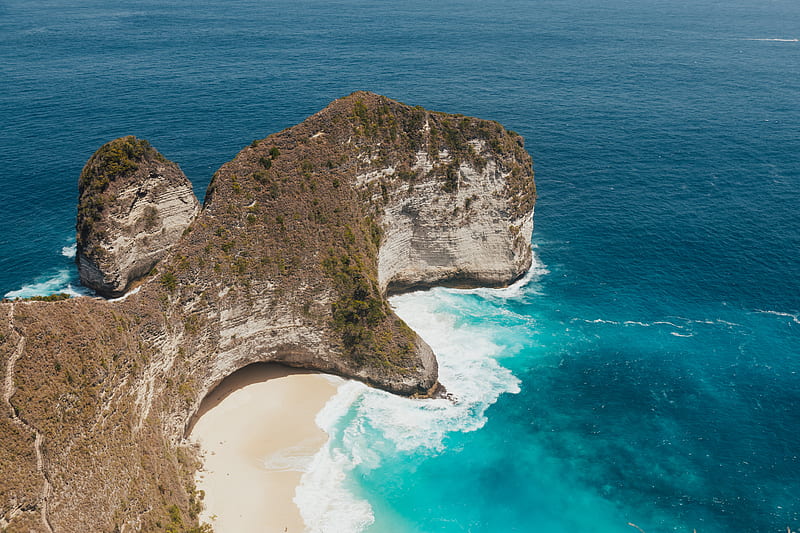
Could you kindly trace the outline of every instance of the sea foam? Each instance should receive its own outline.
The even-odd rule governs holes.
[[[73,242],[73,243],[67,246],[62,247],[61,252],[61,254],[65,257],[70,258],[74,258],[76,255],[77,246],[75,242]]]
[[[7,292],[4,297],[9,299],[22,298],[28,298],[36,296],[45,296],[60,293],[66,293],[73,297],[91,295],[91,291],[81,286],[75,278],[75,272],[70,269],[67,268],[58,270],[55,274],[43,276],[31,283],[22,287],[19,289]]]
[[[518,280],[507,287],[496,289],[482,287],[471,289],[460,290],[457,292],[469,294],[469,293],[476,294],[489,299],[511,299],[520,298],[529,295],[539,295],[539,289],[538,281],[545,275],[549,273],[549,271],[536,252],[536,245],[533,245],[532,252],[532,262],[530,267],[526,273]]]
[[[790,319],[794,324],[800,324],[800,313],[794,313],[778,311],[770,310],[758,310],[755,312],[762,314],[772,315],[776,316]]]
[[[32,282],[18,289],[7,292],[3,297],[8,299],[23,298],[28,298],[36,296],[46,296],[59,293],[65,293],[73,297],[94,295],[93,291],[80,285],[78,273],[73,261],[76,254],[76,243],[74,235],[64,239],[68,244],[60,249],[60,256],[70,259],[70,261],[59,260],[69,265],[39,276]]]
[[[465,292],[492,298],[523,298],[531,289],[531,283],[547,271],[537,260],[530,273],[507,289],[480,289],[461,291],[441,288],[393,297],[391,303],[397,314],[433,348],[439,362],[439,379],[451,395],[451,399],[420,400],[399,397],[355,382],[346,382],[317,417],[317,424],[329,434],[329,441],[313,459],[297,490],[295,501],[310,532],[361,532],[375,521],[370,503],[358,497],[356,483],[348,476],[355,468],[371,470],[380,467],[384,460],[398,453],[434,455],[444,451],[448,433],[476,431],[486,423],[486,410],[504,393],[519,393],[519,380],[496,360],[504,350],[494,342],[491,328],[481,327],[459,320],[459,300]]]

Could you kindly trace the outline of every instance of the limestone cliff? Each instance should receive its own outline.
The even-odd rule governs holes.
[[[167,160],[144,140],[139,140],[134,137],[124,137],[110,142],[99,149],[86,163],[79,180],[79,204],[77,222],[77,247],[76,260],[82,284],[107,297],[121,296],[131,284],[146,274],[160,260],[164,257],[199,211],[199,204],[193,193],[191,184],[176,164]]]
[[[437,390],[437,362],[429,347],[395,315],[386,300],[387,293],[440,284],[466,286],[507,284],[521,276],[530,264],[531,217],[535,198],[531,163],[519,136],[493,122],[427,111],[369,93],[356,93],[334,102],[299,125],[252,143],[215,173],[202,210],[137,290],[120,301],[81,298],[56,302],[4,302],[0,316],[0,370],[4,381],[0,475],[0,523],[14,530],[71,531],[188,531],[195,522],[198,503],[190,486],[194,460],[182,439],[202,399],[227,375],[253,362],[272,361],[348,376],[401,395],[429,395]],[[110,202],[130,205],[122,192]]]

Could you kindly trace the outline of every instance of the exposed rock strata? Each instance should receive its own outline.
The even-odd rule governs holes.
[[[79,208],[77,222],[77,247],[76,260],[82,284],[107,297],[121,296],[131,284],[147,274],[178,240],[199,211],[199,204],[193,192],[191,184],[177,165],[166,159],[146,142],[129,136],[106,143],[90,158],[83,170],[79,182]]]
[[[335,102],[299,125],[251,144],[215,174],[200,213],[135,292],[120,302],[83,298],[58,302],[5,302],[0,317],[0,371],[16,385],[3,410],[0,474],[0,519],[13,530],[94,531],[185,531],[196,519],[197,502],[190,485],[194,455],[182,445],[183,437],[202,399],[227,375],[253,362],[272,361],[349,376],[402,395],[429,395],[437,388],[437,366],[431,349],[393,313],[386,300],[387,292],[434,284],[505,285],[522,275],[530,263],[531,216],[535,199],[531,163],[519,137],[493,122],[426,111],[368,93],[356,93]]]
[[[462,286],[499,286],[506,285],[527,270],[531,263],[530,242],[533,228],[532,213],[526,210],[515,209],[508,196],[509,179],[514,172],[523,172],[516,154],[494,153],[483,138],[467,139],[468,147],[480,161],[462,160],[445,150],[432,159],[424,149],[418,152],[411,168],[420,178],[411,195],[402,189],[394,191],[383,211],[382,222],[386,230],[379,254],[379,282],[382,289],[397,292],[437,285]],[[448,165],[457,176],[455,189],[446,196],[441,193],[441,183],[423,178],[438,165]],[[523,188],[518,194],[533,195],[532,191]],[[391,167],[381,172],[392,177]]]

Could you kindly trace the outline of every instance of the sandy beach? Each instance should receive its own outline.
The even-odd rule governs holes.
[[[197,488],[205,492],[205,509],[199,519],[212,525],[216,533],[295,533],[304,531],[305,527],[293,499],[302,474],[313,456],[327,440],[327,436],[315,423],[315,417],[337,390],[341,379],[272,364],[260,364],[247,367],[225,379],[203,403],[190,435],[201,447],[204,465],[196,477]]]

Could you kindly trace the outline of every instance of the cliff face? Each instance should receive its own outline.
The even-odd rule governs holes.
[[[77,250],[76,257],[81,283],[105,297],[120,297],[131,284],[149,272],[154,265],[164,257],[199,211],[199,204],[193,193],[191,184],[176,164],[167,160],[144,140],[139,140],[134,137],[124,137],[105,144],[89,159],[79,179],[79,205],[77,221]]]
[[[530,173],[530,161],[525,159],[521,138],[505,138],[507,152],[490,148],[487,131],[452,130],[451,118],[433,115],[426,118],[423,130],[428,132],[424,145],[406,165],[411,172],[402,176],[409,184],[393,188],[382,212],[381,221],[386,230],[379,252],[379,283],[383,291],[397,292],[440,285],[461,287],[506,285],[527,270],[531,263],[532,207],[535,194]],[[361,184],[376,179],[397,179],[398,171],[391,165],[359,176]],[[460,146],[437,145],[429,131],[444,131],[447,136],[463,135]]]
[[[146,278],[138,292],[113,302],[83,298],[58,302],[4,302],[0,322],[5,414],[0,423],[4,438],[0,466],[0,517],[13,527],[60,531],[107,530],[162,530],[168,525],[194,523],[197,502],[189,488],[194,456],[182,446],[182,439],[202,399],[227,375],[253,362],[272,361],[349,376],[402,395],[429,395],[437,390],[437,362],[429,347],[395,315],[386,300],[386,293],[439,284],[466,286],[508,284],[523,274],[530,264],[531,218],[535,196],[530,157],[523,151],[521,138],[493,122],[426,111],[368,93],[357,93],[336,101],[299,125],[253,143],[215,173],[202,210]],[[127,220],[125,227],[142,226],[135,193],[154,176],[151,171],[133,177],[101,207],[98,220]],[[170,246],[148,241],[139,247],[143,256]],[[114,260],[107,277],[135,261]],[[85,194],[80,205],[93,205],[93,193]],[[126,240],[136,241],[135,231],[127,229]],[[83,244],[91,248],[91,231]]]

